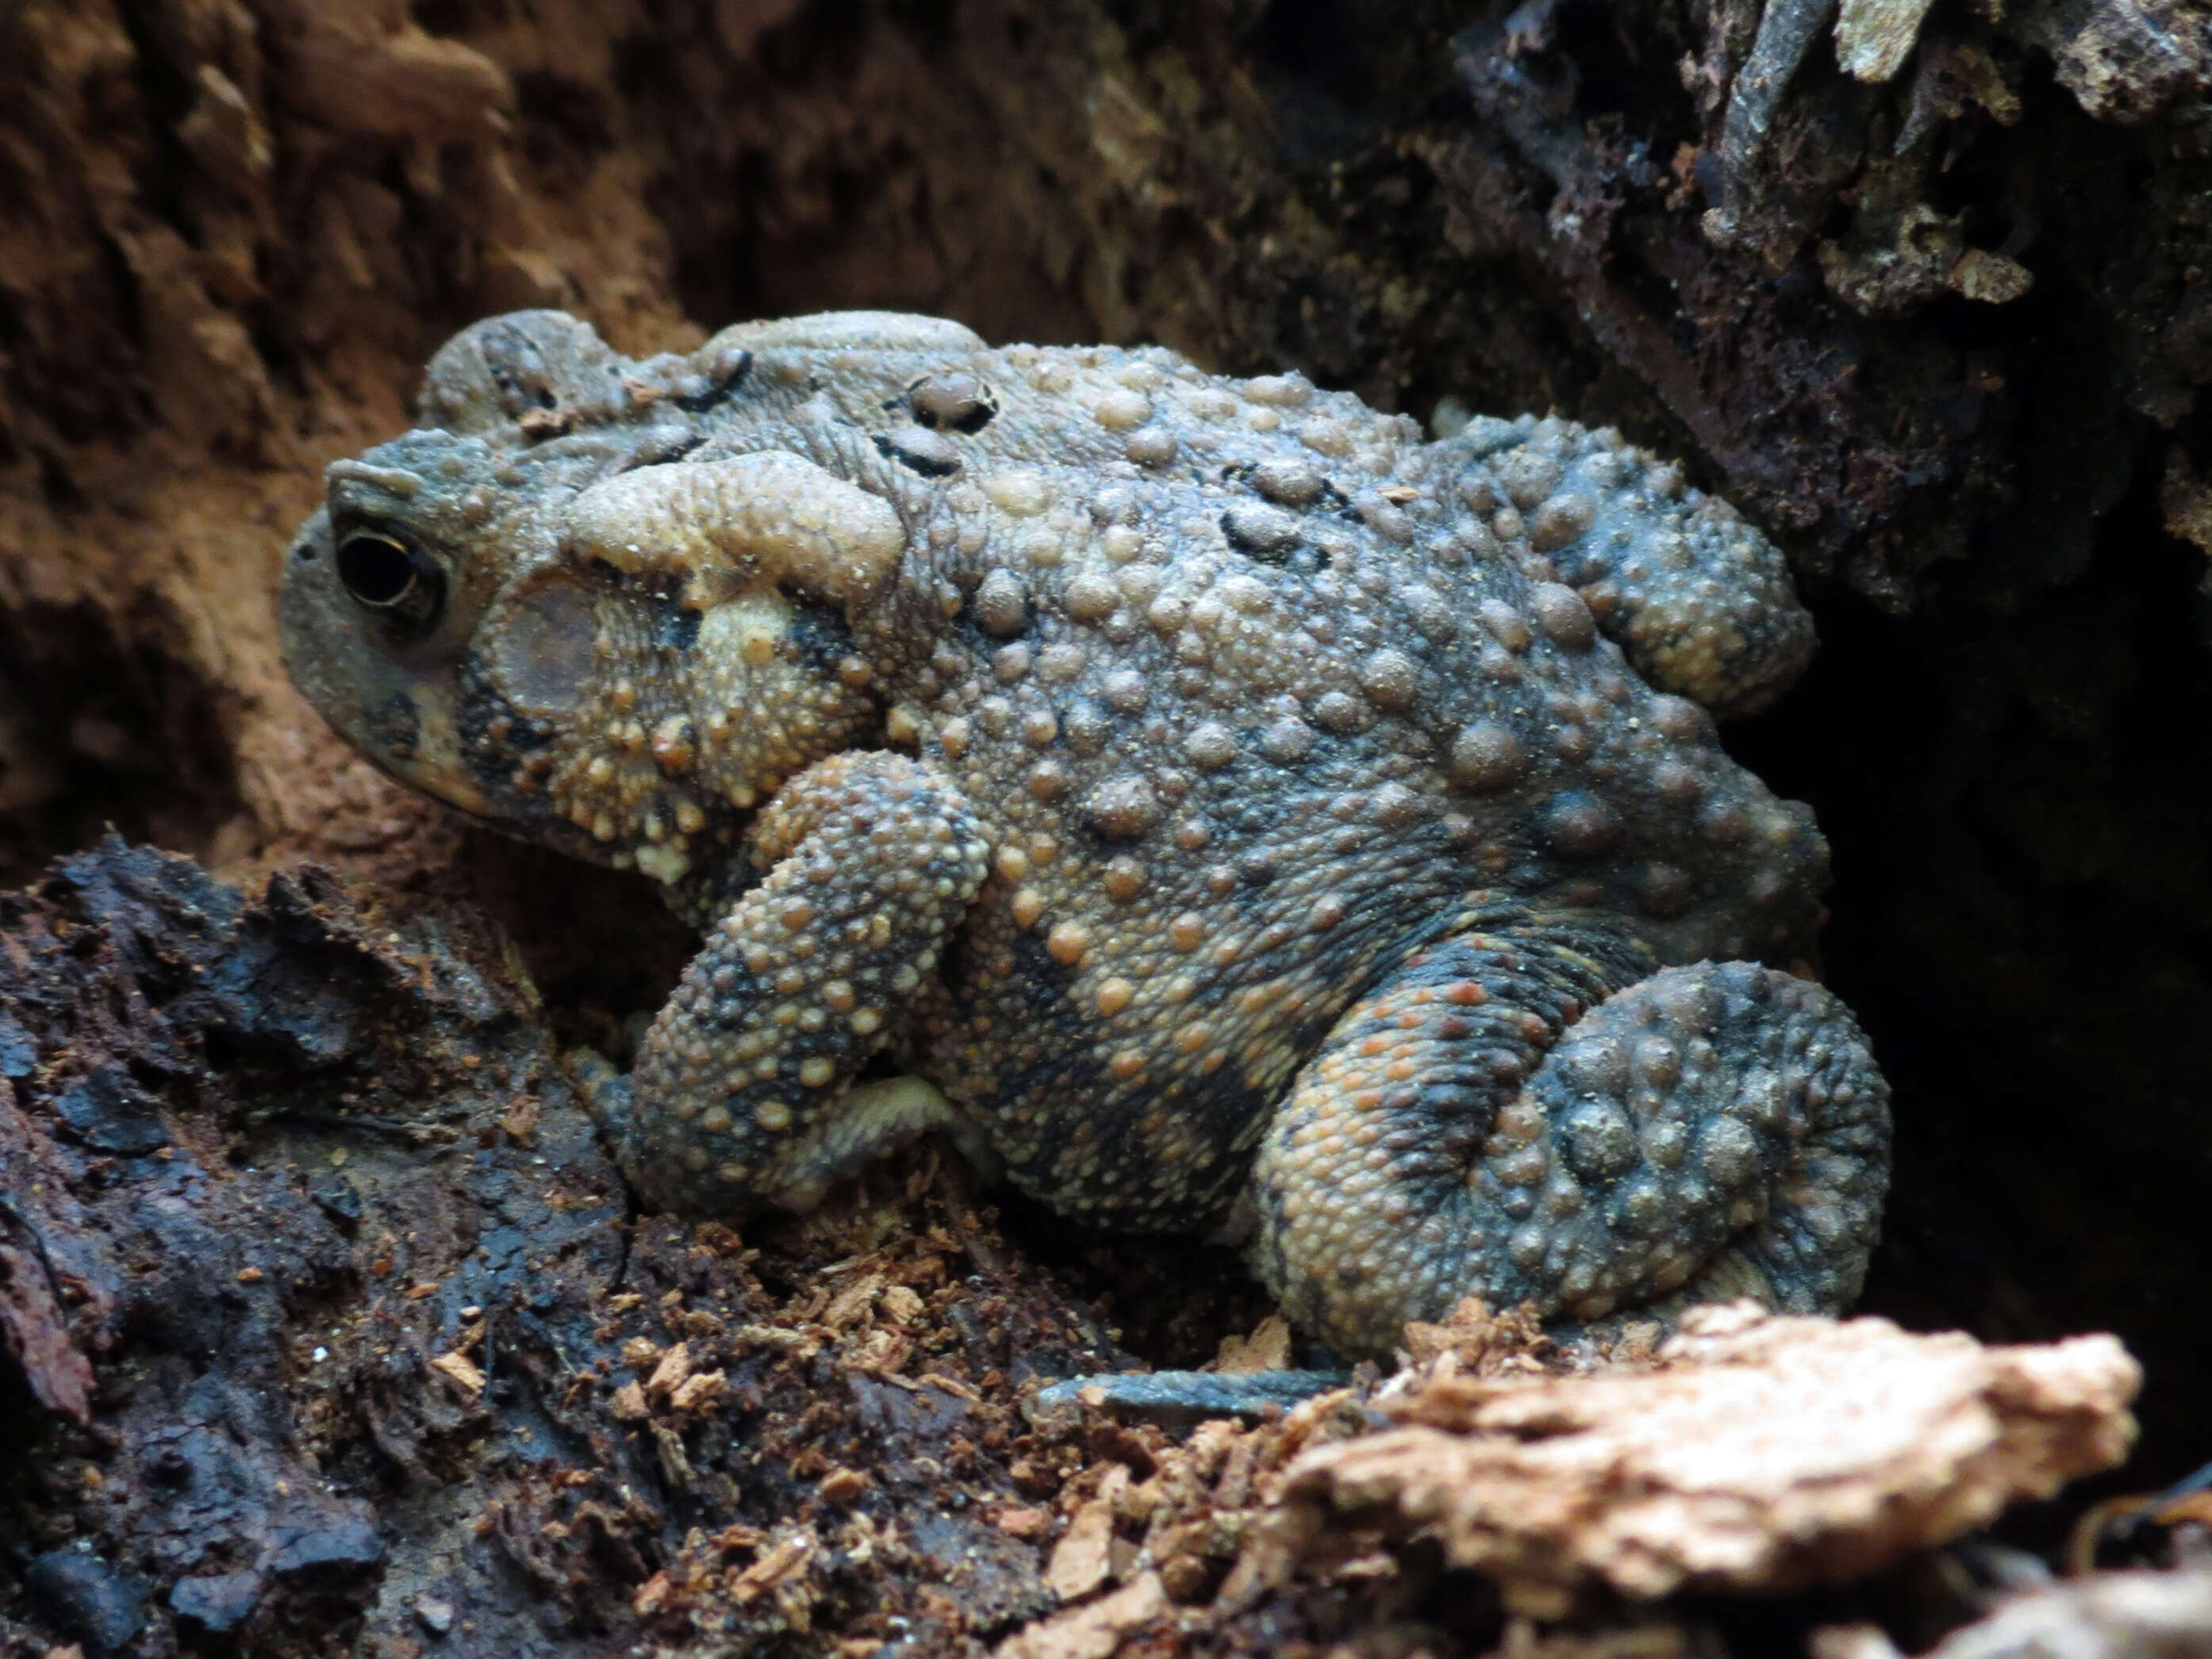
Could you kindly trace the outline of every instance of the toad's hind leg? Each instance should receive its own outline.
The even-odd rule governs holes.
[[[1546,1322],[1589,1322],[1648,1304],[1663,1318],[1685,1303],[1747,1294],[1790,1311],[1836,1311],[1856,1296],[1874,1241],[1889,1163],[1887,1091],[1851,1016],[1822,988],[1750,963],[1705,963],[1650,973],[1639,946],[1587,915],[1517,912],[1423,949],[1340,1020],[1269,1127],[1255,1176],[1261,1219],[1255,1263],[1291,1316],[1332,1343],[1358,1351],[1388,1351],[1408,1319],[1440,1320],[1468,1295],[1503,1308],[1531,1302]]]
[[[936,962],[982,882],[988,849],[973,812],[945,779],[897,755],[856,750],[824,760],[793,778],[761,816],[747,848],[752,866],[770,872],[716,922],[640,1048],[618,1160],[645,1202],[691,1212],[735,1212],[769,1204],[805,1209],[833,1180],[892,1144],[932,1127],[959,1127],[942,1094],[911,1079],[851,1088],[855,1075],[888,1042],[896,1018],[924,993]]]

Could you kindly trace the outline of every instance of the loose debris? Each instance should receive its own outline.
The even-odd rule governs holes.
[[[1403,1370],[1184,1432],[1117,1417],[1104,1389],[1049,1405],[1047,1384],[1131,1366],[1097,1312],[1012,1250],[940,1154],[876,1172],[813,1217],[746,1227],[629,1217],[526,980],[470,912],[428,901],[372,902],[313,870],[279,878],[250,900],[182,860],[112,842],[0,902],[2,1372],[36,1408],[20,1554],[0,1589],[0,1650],[168,1656],[207,1646],[268,1659],[341,1637],[385,1658],[598,1656],[641,1641],[675,1655],[875,1649],[1051,1659],[1323,1646],[1355,1633],[1456,1650],[1557,1648],[1541,1626],[1595,1584],[1646,1600],[1680,1589],[1770,1589],[1871,1572],[2123,1453],[2135,1367],[2108,1338],[2030,1349],[1717,1310],[1655,1352],[1656,1328],[1626,1327],[1606,1346],[1553,1341],[1525,1314],[1466,1305],[1447,1323],[1409,1328]],[[1251,1320],[1239,1291],[1211,1304],[1224,1386],[1297,1356],[1280,1325]],[[1600,1621],[1610,1651],[1706,1651],[1650,1608]]]
[[[279,877],[252,901],[182,860],[112,842],[0,902],[0,1241],[7,1249],[0,1382],[34,1402],[35,1442],[15,1468],[17,1564],[0,1582],[0,1652],[40,1654],[64,1640],[157,1656],[219,1639],[242,1655],[289,1654],[347,1631],[407,1659],[434,1637],[445,1655],[603,1654],[608,1628],[662,1634],[935,1629],[954,1642],[1050,1608],[1037,1530],[1020,1539],[991,1516],[1053,1495],[1084,1453],[1027,1428],[1016,1397],[1031,1381],[1129,1365],[1092,1313],[1008,1252],[945,1168],[930,1158],[746,1243],[726,1226],[632,1222],[525,980],[471,915],[438,904],[368,901],[312,869]]]

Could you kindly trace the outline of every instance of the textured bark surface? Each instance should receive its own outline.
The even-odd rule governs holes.
[[[945,313],[995,339],[1165,341],[1224,371],[1296,367],[1392,410],[1556,410],[1675,453],[1787,544],[1821,614],[1825,651],[1803,688],[1729,742],[1779,790],[1812,801],[1837,850],[1828,975],[1863,1016],[1898,1089],[1899,1183],[1869,1302],[1907,1323],[2013,1341],[2113,1328],[2147,1363],[2142,1480],[2177,1474],[2200,1449],[2212,1291],[2183,1247],[2212,1173],[2212,722],[2201,576],[2212,538],[2212,211],[2206,13],[2185,1],[1533,0],[1517,8],[1408,0],[0,0],[0,887],[24,887],[113,827],[216,872],[100,853],[0,916],[0,1088],[12,1089],[0,1214],[0,1336],[14,1362],[4,1646],[132,1629],[143,1650],[617,1652],[639,1638],[635,1589],[657,1571],[743,1579],[745,1641],[986,1644],[1053,1603],[1032,1560],[972,1591],[939,1583],[971,1536],[871,1542],[838,1529],[972,1480],[988,1512],[1080,1513],[1109,1465],[1137,1472],[1151,1454],[1099,1425],[1029,1448],[988,1390],[976,1424],[903,1384],[931,1367],[866,1345],[936,1330],[951,1381],[976,1389],[1043,1327],[1069,1353],[1190,1363],[1262,1310],[1226,1265],[1190,1291],[1177,1253],[1087,1255],[1017,1210],[1001,1231],[962,1193],[894,1170],[815,1233],[629,1243],[583,1121],[532,1055],[580,1036],[607,1044],[665,991],[686,945],[642,885],[516,852],[385,784],[324,730],[283,681],[268,597],[324,463],[403,427],[422,361],[452,330],[489,311],[568,306],[628,352],[689,343],[730,319],[863,304]],[[702,1346],[647,1407],[644,1484],[771,1450],[775,1475],[662,1504],[622,1475],[561,1489],[514,1435],[588,1449],[595,1426],[562,1427],[561,1381],[647,1340]],[[1486,1590],[1431,1562],[1384,1583],[1354,1563],[1304,1602],[1268,1602],[1205,1638],[1224,1647],[1408,1623],[1479,1651],[1499,1628]],[[830,1389],[874,1500],[799,1458],[808,1389]],[[434,1564],[465,1556],[497,1615],[439,1628]],[[714,1370],[758,1413],[739,1451],[700,1443]],[[811,1306],[817,1268],[882,1254],[861,1311]],[[1118,1601],[1085,1640],[1171,1626],[1108,1551]],[[339,1152],[377,1163],[368,1218],[319,1195]],[[405,1290],[496,1259],[507,1279],[410,1300]],[[529,1305],[548,1259],[574,1261],[572,1303]],[[708,1639],[678,1594],[653,1633]],[[1226,1568],[1216,1564],[1154,1591],[1181,1606]],[[961,1315],[975,1279],[1015,1313]],[[242,988],[185,994],[196,966]]]

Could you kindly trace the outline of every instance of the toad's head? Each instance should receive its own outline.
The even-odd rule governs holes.
[[[714,859],[753,806],[803,765],[864,739],[878,717],[868,666],[853,649],[849,618],[890,577],[904,539],[890,503],[785,449],[747,449],[742,426],[704,430],[696,409],[720,384],[743,379],[749,355],[712,342],[695,356],[629,363],[564,313],[536,312],[486,320],[454,338],[429,367],[417,430],[326,469],[327,501],[302,527],[288,556],[279,601],[284,659],[293,680],[340,733],[391,775],[510,832],[674,884]]]

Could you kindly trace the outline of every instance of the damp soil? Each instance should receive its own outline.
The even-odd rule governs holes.
[[[2203,595],[2212,446],[2197,392],[2212,375],[2212,133],[2202,18],[2172,4],[1938,6],[1887,80],[1847,74],[1823,22],[1759,145],[1729,124],[1763,10],[1744,0],[1449,6],[1417,0],[732,0],[525,9],[491,0],[329,8],[296,0],[21,0],[0,15],[0,1650],[124,1653],[982,1652],[1059,1607],[1050,1563],[1109,1465],[1150,1480],[1177,1440],[1158,1426],[1036,1418],[1035,1383],[1103,1369],[1200,1364],[1261,1325],[1267,1304],[1227,1252],[1076,1235],[929,1146],[837,1194],[820,1215],[730,1231],[635,1216],[556,1063],[569,1042],[611,1049],[675,981],[688,941],[641,882],[513,847],[389,786],[323,729],[281,675],[269,594],[323,465],[404,427],[421,362],[453,329],[502,308],[572,307],[626,352],[685,345],[732,319],[855,305],[955,315],[992,339],[1164,341],[1224,372],[1297,368],[1388,409],[1557,410],[1679,455],[1787,546],[1820,623],[1823,649],[1802,686],[1727,742],[1780,792],[1813,803],[1835,852],[1822,972],[1863,1018],[1896,1090],[1899,1175],[1865,1305],[1906,1325],[2017,1343],[2110,1329],[2144,1363],[2141,1444],[2124,1472],[2011,1521],[2010,1545],[2046,1550],[2100,1492],[2151,1490],[2211,1458],[2212,1292],[2188,1243],[2212,1173],[2212,612]],[[1234,1528],[1176,1545],[1171,1613],[1087,1636],[1096,1650],[1487,1652],[1508,1627],[1492,1586],[1414,1547],[1228,1610],[1215,1597],[1241,1546]],[[1864,1617],[1916,1650],[1973,1608],[1924,1563],[1850,1596],[1606,1614],[1576,1635],[1758,1652]]]

